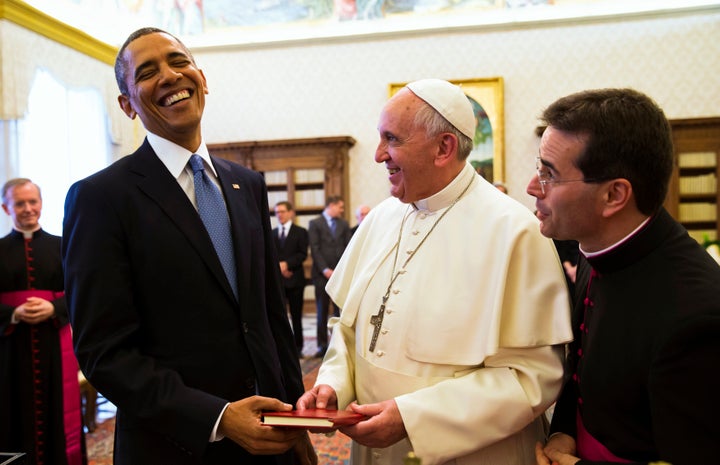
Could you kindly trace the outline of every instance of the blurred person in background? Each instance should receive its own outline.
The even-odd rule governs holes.
[[[42,210],[41,189],[28,178],[15,178],[6,182],[2,189],[2,208],[13,220],[13,230],[0,241],[0,358],[0,452],[26,452],[28,464],[78,465],[86,463],[77,362],[72,349],[72,339],[64,291],[64,280],[61,256],[61,238],[45,232],[39,222]]]

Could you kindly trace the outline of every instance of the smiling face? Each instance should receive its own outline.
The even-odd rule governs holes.
[[[42,201],[38,187],[34,184],[30,182],[18,185],[9,188],[3,200],[3,210],[12,218],[15,228],[22,231],[33,231],[39,227],[39,220],[42,208]]]
[[[171,141],[191,151],[197,149],[201,140],[200,124],[205,104],[205,96],[208,92],[206,81],[202,71],[198,69],[186,48],[170,35],[163,33],[152,33],[139,37],[131,42],[123,52],[123,58],[127,64],[127,72],[124,78],[128,91],[126,95],[119,95],[118,100],[123,111],[132,119],[139,116],[146,130]]]
[[[381,114],[378,126],[380,141],[375,154],[375,162],[384,163],[388,171],[391,195],[406,203],[414,202],[428,197],[439,191],[446,183],[446,179],[438,174],[435,163],[439,145],[437,137],[428,137],[424,128],[416,128],[414,117],[424,102],[407,89],[403,89],[387,102]]]

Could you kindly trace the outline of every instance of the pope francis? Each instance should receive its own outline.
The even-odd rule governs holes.
[[[524,465],[534,463],[534,443],[545,438],[543,414],[557,396],[562,383],[564,344],[571,340],[569,302],[563,272],[552,242],[540,234],[533,213],[478,176],[467,160],[477,124],[470,103],[459,87],[436,78],[410,82],[386,103],[378,124],[380,140],[374,160],[386,166],[392,196],[370,211],[350,243],[326,288],[343,312],[332,324],[332,339],[314,387],[300,398],[297,408],[348,408],[368,416],[367,420],[340,430],[352,438],[352,464],[399,465],[410,450],[425,464]]]

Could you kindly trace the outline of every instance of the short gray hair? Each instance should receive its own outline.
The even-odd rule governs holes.
[[[470,154],[473,148],[473,140],[467,136],[455,127],[436,110],[424,101],[420,109],[416,114],[414,120],[415,127],[421,127],[425,128],[427,135],[431,137],[443,133],[450,133],[456,136],[458,140],[458,146],[457,155],[460,160],[465,160]]]
[[[28,183],[35,185],[38,191],[40,198],[42,198],[40,187],[36,184],[32,182],[29,178],[14,178],[9,180],[3,185],[2,190],[2,204],[8,207],[8,201],[7,194],[10,189],[14,187],[24,185]]]

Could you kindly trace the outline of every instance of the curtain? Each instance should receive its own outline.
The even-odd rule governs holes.
[[[4,164],[3,182],[12,177],[28,177],[41,187],[43,201],[43,208],[40,222],[44,229],[54,234],[61,235],[64,201],[67,191],[72,183],[107,166],[111,159],[111,147],[107,117],[100,92],[92,88],[74,88],[66,87],[47,71],[42,69],[37,71],[31,85],[28,100],[26,117],[15,121],[3,120],[3,146],[0,150]],[[5,214],[6,227],[2,229],[7,232],[13,225]]]

